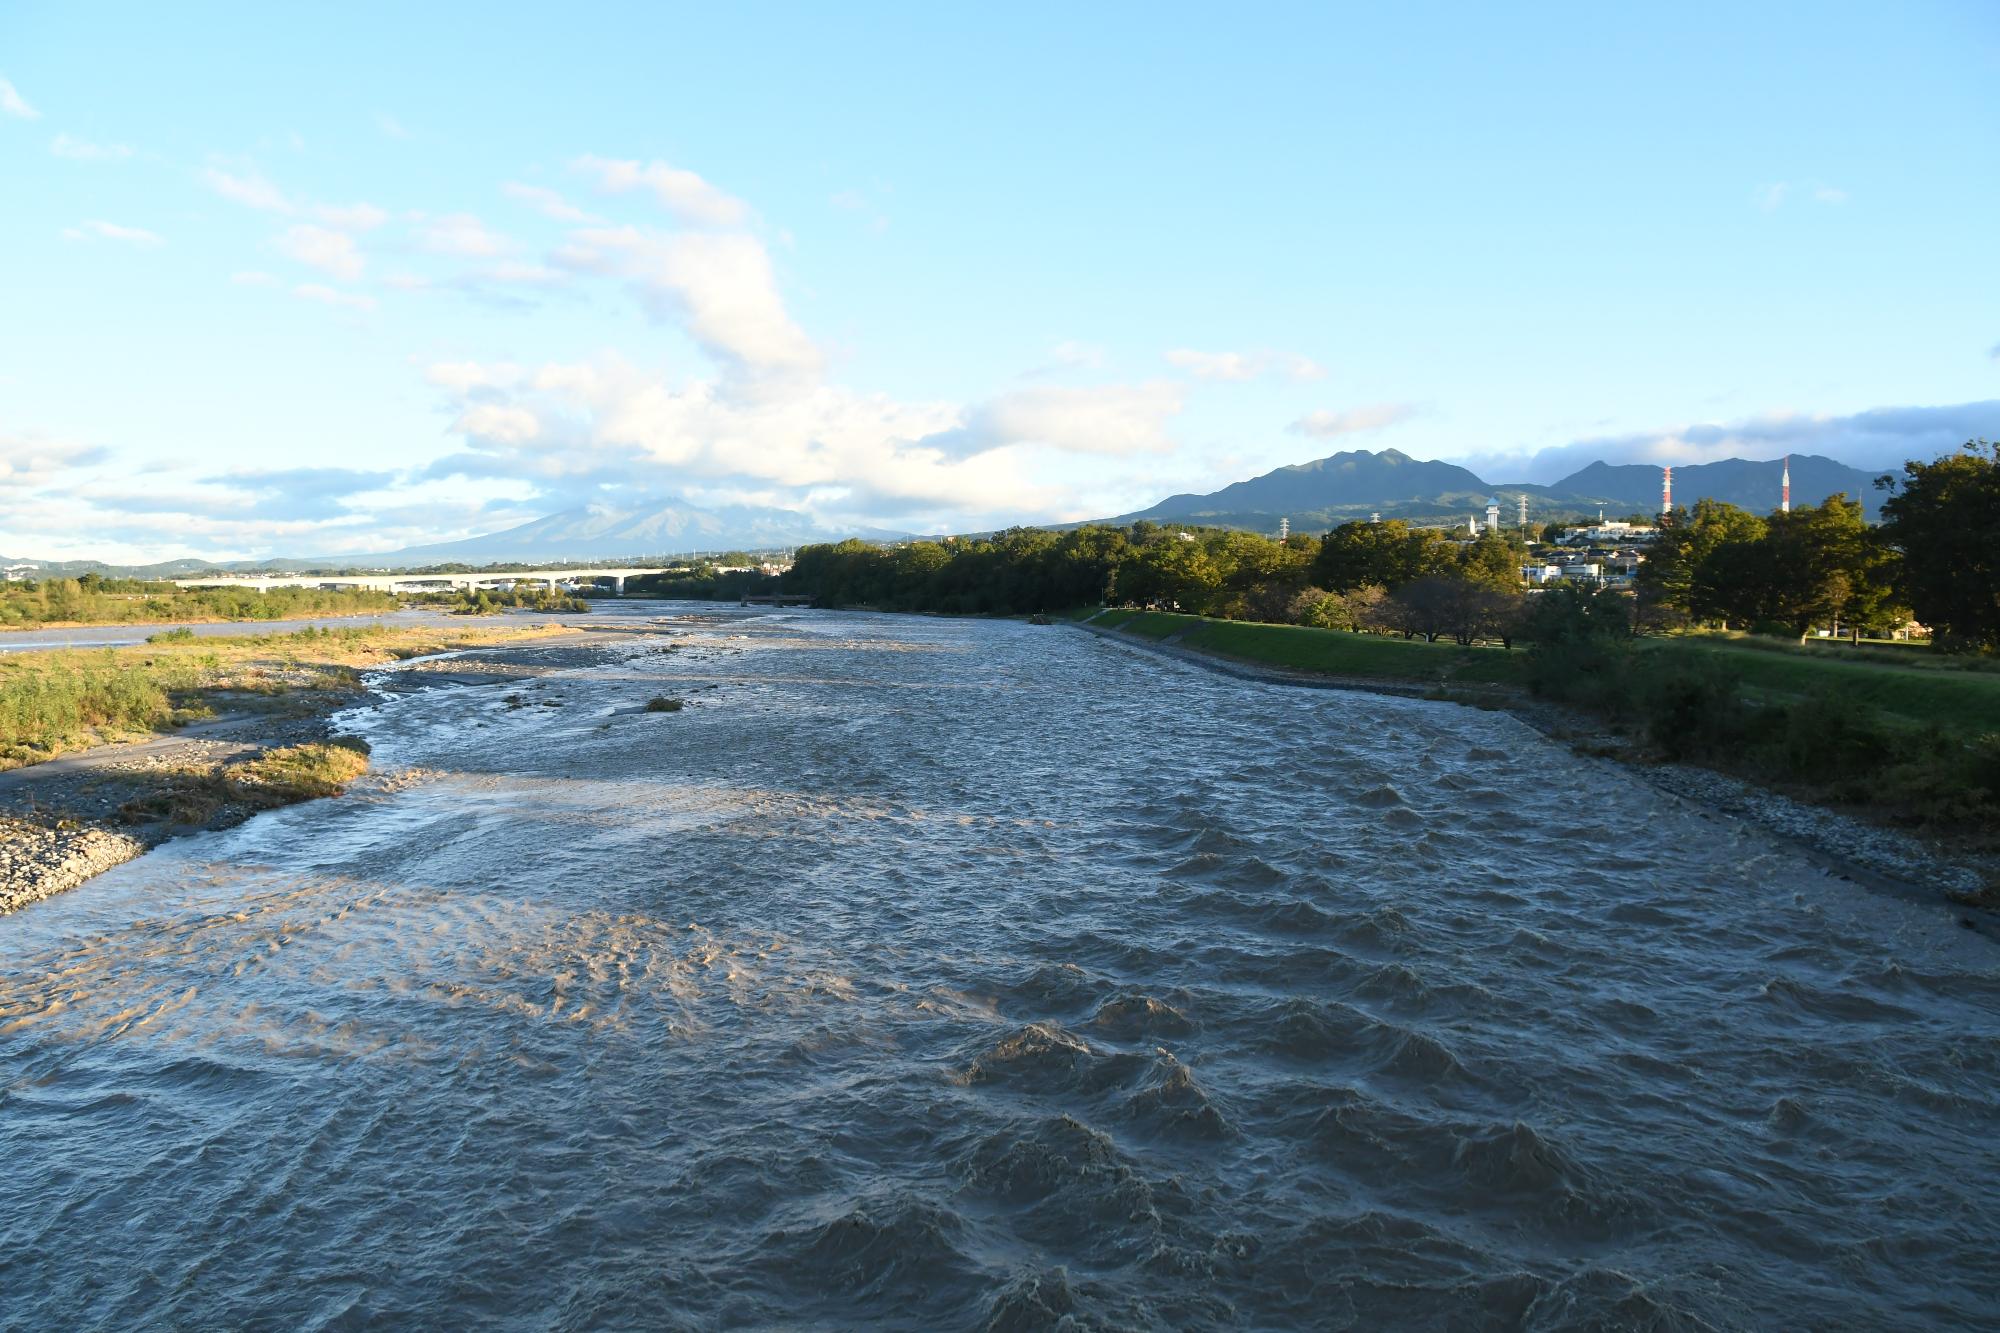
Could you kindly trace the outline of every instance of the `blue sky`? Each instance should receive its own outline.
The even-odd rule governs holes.
[[[671,497],[803,507],[834,520],[927,531],[1108,515],[1348,447],[1466,460],[1491,480],[1552,480],[1593,457],[1669,461],[1810,450],[1875,467],[2000,430],[2000,5],[1616,6],[726,6],[0,6],[0,553],[126,559],[364,551],[494,529],[576,503]]]

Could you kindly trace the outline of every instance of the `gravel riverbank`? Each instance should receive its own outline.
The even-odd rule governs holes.
[[[566,625],[571,632],[531,641],[452,651],[367,670],[352,688],[295,689],[272,701],[216,691],[216,706],[237,709],[170,734],[128,743],[99,746],[0,773],[0,915],[69,889],[176,836],[231,826],[270,806],[268,802],[225,799],[196,822],[174,822],[156,815],[188,781],[212,780],[267,751],[334,739],[333,715],[378,696],[432,689],[475,688],[517,684],[601,659],[603,645],[634,636],[676,634],[664,620],[656,624]]]

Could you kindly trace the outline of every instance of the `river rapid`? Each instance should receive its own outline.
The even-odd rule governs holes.
[[[1860,889],[1497,714],[1429,702],[1243,682],[1054,626],[733,609],[682,622],[682,636],[538,650],[563,668],[528,685],[398,693],[348,719],[375,747],[376,777],[353,792],[177,842],[0,922],[0,1327],[741,1327],[1980,1328],[2000,1321],[2000,951],[1939,909]],[[633,712],[658,693],[687,699],[680,713]]]

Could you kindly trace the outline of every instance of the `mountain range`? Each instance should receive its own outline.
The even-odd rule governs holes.
[[[1544,522],[1656,513],[1660,498],[1661,471],[1655,466],[1596,462],[1552,484],[1489,482],[1459,464],[1415,459],[1394,449],[1350,451],[1280,468],[1207,494],[1175,494],[1146,509],[1102,522],[1163,521],[1269,531],[1288,518],[1294,531],[1313,532],[1373,514],[1419,521],[1455,522],[1484,511],[1490,497],[1499,499],[1505,520],[1513,521],[1525,494],[1531,519]],[[854,537],[885,542],[908,535],[888,530],[830,525],[798,511],[742,506],[707,509],[670,502],[624,508],[595,504],[564,510],[497,533],[381,553],[214,563],[186,558],[147,566],[109,566],[93,561],[12,561],[48,574],[114,573],[152,577],[183,577],[214,569],[305,570],[628,560],[702,551],[764,551]],[[1681,506],[1712,497],[1762,514],[1778,507],[1782,462],[1730,459],[1674,468],[1674,499]],[[1870,519],[1880,518],[1876,475],[1817,455],[1793,455],[1790,461],[1793,501],[1803,508],[1839,491],[1861,501]]]
[[[1507,521],[1515,520],[1522,495],[1535,522],[1593,517],[1601,509],[1607,517],[1657,513],[1661,497],[1661,469],[1651,465],[1596,462],[1552,484],[1488,482],[1466,468],[1446,462],[1417,460],[1392,448],[1376,452],[1356,450],[1278,469],[1206,494],[1180,494],[1111,521],[1125,523],[1144,519],[1265,530],[1287,517],[1296,531],[1314,531],[1378,513],[1387,518],[1454,521],[1483,512],[1490,498],[1498,498]],[[1674,468],[1674,501],[1680,507],[1708,497],[1764,514],[1779,507],[1783,461],[1726,460]],[[1876,475],[1815,454],[1790,458],[1793,503],[1798,506],[1814,505],[1838,491],[1861,502],[1869,519],[1880,518]]]

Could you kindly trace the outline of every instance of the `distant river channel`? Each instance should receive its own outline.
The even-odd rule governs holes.
[[[2000,952],[1949,912],[1837,880],[1762,835],[1702,814],[1503,715],[1445,704],[1244,682],[1056,626],[656,605],[684,634],[508,651],[559,669],[525,683],[399,691],[347,718],[374,745],[375,775],[351,792],[180,841],[0,921],[0,1328],[1194,1328],[1539,1329],[1994,1328],[2000,1314]]]

